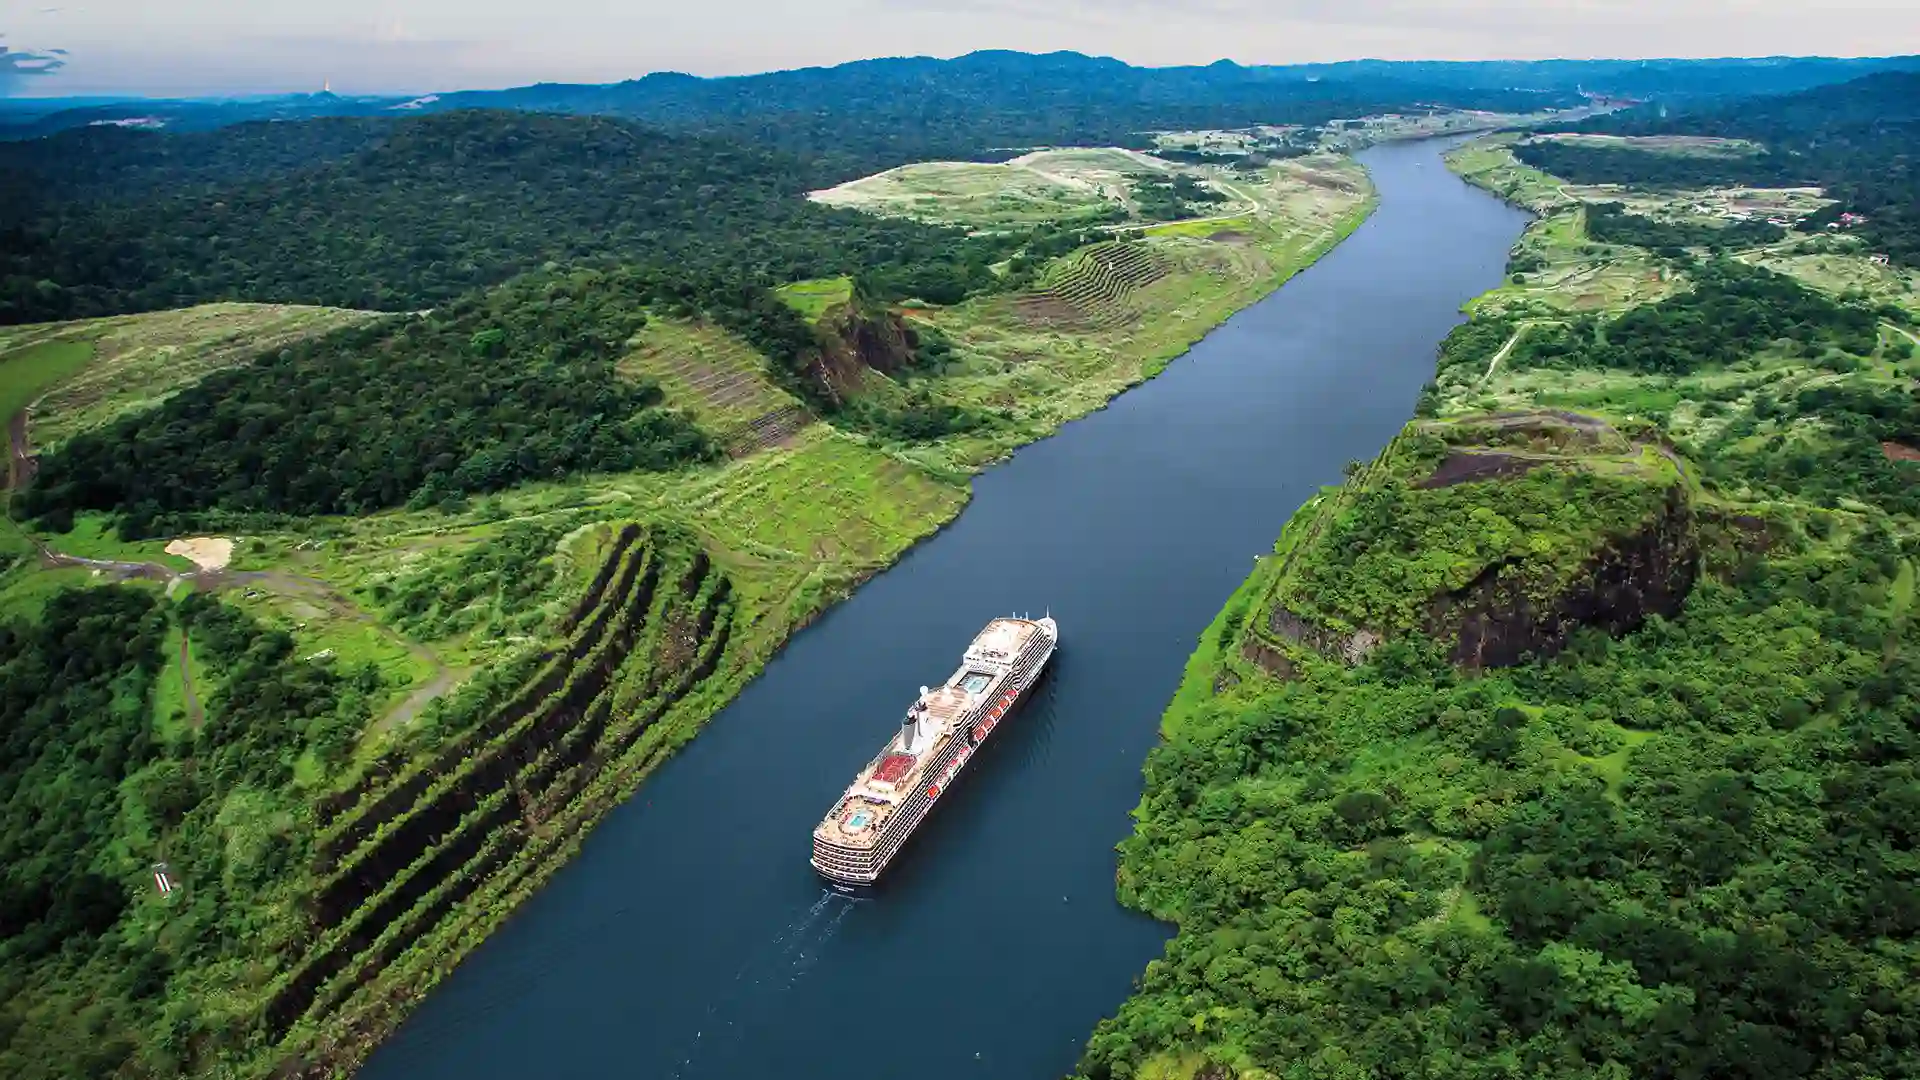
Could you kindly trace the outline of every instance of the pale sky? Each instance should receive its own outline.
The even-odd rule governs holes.
[[[666,69],[716,76],[898,55],[951,56],[981,48],[1068,49],[1150,65],[1203,64],[1225,57],[1246,64],[1308,62],[1358,58],[1445,59],[1827,55],[1850,56],[1920,53],[1920,0],[1466,0],[625,0],[0,0],[0,97],[133,93],[163,95],[311,90],[330,79],[337,93],[372,93],[503,87],[542,81],[609,82]]]

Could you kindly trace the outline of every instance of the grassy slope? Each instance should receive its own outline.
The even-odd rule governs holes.
[[[846,277],[833,277],[789,283],[777,290],[780,297],[810,322],[817,322],[827,310],[851,300],[853,284],[851,279]]]
[[[748,345],[720,327],[678,320],[658,319],[650,322],[634,343],[634,352],[618,364],[623,373],[655,379],[666,393],[668,406],[688,409],[701,426],[728,442],[749,425],[769,415],[802,407],[798,400],[770,380],[764,359]],[[831,288],[805,294],[810,305],[834,294]],[[850,284],[841,279],[846,294],[850,297]]]
[[[69,372],[35,409],[33,440],[42,452],[81,432],[101,426],[123,413],[147,407],[215,370],[240,364],[258,353],[378,316],[371,313],[303,306],[222,303],[157,313],[0,329],[0,356],[32,343],[63,343],[63,348],[88,348],[93,355],[84,367]],[[0,399],[0,415],[10,415],[16,403]]]
[[[1745,455],[1780,437],[1824,441],[1819,430],[1759,418],[1757,434],[1736,442],[1727,433],[1764,396],[1786,401],[1808,388],[1906,389],[1920,364],[1893,354],[1899,340],[1887,334],[1878,354],[1855,364],[1771,349],[1728,368],[1672,377],[1615,371],[1499,368],[1487,374],[1496,344],[1471,357],[1450,357],[1436,378],[1438,421],[1415,422],[1368,472],[1307,502],[1204,634],[1165,716],[1135,834],[1121,846],[1120,899],[1184,927],[1117,1019],[1101,1024],[1084,1065],[1092,1076],[1168,1079],[1375,1075],[1383,1052],[1434,1053],[1408,1030],[1362,1035],[1346,1048],[1314,1041],[1356,1013],[1333,998],[1364,965],[1403,965],[1385,993],[1410,995],[1404,1017],[1443,1016],[1444,997],[1422,996],[1408,980],[1469,979],[1469,953],[1505,933],[1463,883],[1479,837],[1546,791],[1582,775],[1597,779],[1616,803],[1655,761],[1637,753],[1721,753],[1713,735],[1684,751],[1674,735],[1596,720],[1580,694],[1566,700],[1531,699],[1500,675],[1464,695],[1480,707],[1515,704],[1536,723],[1524,730],[1512,769],[1489,772],[1453,747],[1449,734],[1411,720],[1437,692],[1419,675],[1359,674],[1275,636],[1265,615],[1283,601],[1332,621],[1404,598],[1380,596],[1336,536],[1371,492],[1408,473],[1405,441],[1464,416],[1497,410],[1564,408],[1664,434],[1693,462],[1685,475],[1653,452],[1585,454],[1580,467],[1628,483],[1685,484],[1702,513],[1774,521],[1783,565],[1847,565],[1853,538],[1880,527],[1913,541],[1920,523],[1870,505],[1741,479]],[[1470,305],[1480,315],[1551,321],[1574,309],[1613,313],[1664,294],[1630,284],[1652,260],[1645,252],[1589,243],[1580,229],[1580,205],[1554,178],[1516,164],[1497,137],[1456,151],[1449,163],[1470,180],[1542,214],[1515,250],[1545,255],[1554,285],[1498,289]],[[1727,686],[1797,687],[1815,669],[1834,679],[1842,669],[1815,658],[1811,628],[1752,620],[1701,624],[1703,636],[1728,635],[1700,655],[1675,655],[1676,675],[1648,667],[1645,679],[1685,680],[1706,663]],[[1394,877],[1365,870],[1395,839],[1327,856],[1292,840],[1293,832],[1323,829],[1328,792],[1385,786],[1415,823],[1401,839],[1422,858]],[[1433,585],[1446,588],[1491,559],[1531,548],[1540,528],[1505,535],[1518,547],[1461,551],[1439,535],[1382,545],[1435,563]],[[1871,273],[1862,253],[1764,261],[1836,294]],[[1277,715],[1300,727],[1280,764],[1247,765],[1249,719]],[[1903,619],[1913,600],[1914,561],[1903,560],[1890,584],[1853,594],[1875,618]],[[1497,1076],[1539,1073],[1550,1050],[1519,1062],[1505,1045],[1463,1051]],[[1294,927],[1256,959],[1271,975],[1249,978],[1237,948],[1271,926]],[[1174,794],[1183,765],[1212,753],[1234,754],[1219,773],[1199,764],[1203,793]],[[1446,489],[1493,508],[1513,493],[1486,483]],[[1804,738],[1782,736],[1786,756],[1814,756],[1823,720],[1816,718]],[[1299,882],[1281,911],[1251,898],[1274,880]],[[1905,306],[1913,297],[1898,275],[1872,274],[1885,299]],[[1298,680],[1283,688],[1261,660],[1284,650]],[[1558,522],[1592,530],[1598,522],[1578,503]],[[1912,963],[1910,948],[1888,941],[1887,964]],[[1409,530],[1449,519],[1428,506]],[[1190,799],[1186,812],[1156,811],[1169,798]],[[1222,826],[1239,809],[1260,824]],[[1400,1069],[1438,1059],[1406,1056]],[[1660,663],[1658,645],[1636,662]],[[1727,573],[1724,550],[1708,568]]]
[[[1234,182],[1254,197],[1245,217],[1207,229],[1168,228],[1147,242],[1169,272],[1121,297],[1124,318],[1098,327],[1035,327],[999,300],[915,313],[954,335],[957,370],[924,380],[939,397],[1002,408],[1007,419],[991,430],[912,449],[894,448],[817,423],[791,434],[782,446],[682,474],[595,475],[525,486],[449,510],[397,511],[362,518],[312,520],[237,539],[233,571],[253,576],[222,591],[223,599],[292,634],[302,657],[330,651],[345,663],[371,661],[384,675],[355,763],[407,744],[423,694],[555,641],[554,624],[597,570],[615,525],[634,520],[663,536],[678,529],[694,537],[731,584],[731,639],[717,672],[576,793],[553,840],[490,879],[447,921],[336,1002],[338,1023],[298,1025],[281,1045],[255,1047],[241,1070],[260,1072],[294,1054],[343,1063],[355,1060],[497,923],[568,858],[586,828],[729,700],[797,629],[956,515],[965,504],[968,473],[1155,373],[1212,327],[1298,271],[1356,227],[1371,206],[1363,172],[1348,160],[1322,156]],[[14,343],[56,335],[98,342],[99,365],[56,389],[40,422],[55,437],[88,428],[245,356],[250,324],[267,346],[359,318],[356,313],[218,305],[208,308],[9,332]],[[684,379],[687,359],[749,374],[745,346],[711,328],[664,320],[649,327],[624,367],[660,379],[681,404],[723,419],[771,405],[786,396],[759,378],[740,401]],[[550,529],[545,555],[506,571],[430,629],[403,630],[395,599],[420,582],[439,590],[516,529]],[[276,974],[255,968],[240,991],[211,969],[191,976],[211,1015],[242,1026],[261,1006]],[[55,584],[90,581],[83,571],[46,571],[22,562],[0,579],[0,611],[31,613]],[[90,555],[185,565],[160,553],[161,543],[123,544],[85,515],[70,538]],[[805,312],[844,299],[847,282],[797,283],[785,295]],[[169,730],[184,705],[184,679],[176,667],[159,685],[155,724]],[[294,770],[308,797],[346,782],[303,759]],[[303,866],[273,891],[287,905],[318,885]],[[518,573],[534,574],[536,592],[506,609],[503,588]],[[272,933],[296,934],[289,906],[261,913]],[[195,671],[195,686],[219,674]]]
[[[89,343],[82,341],[39,341],[14,350],[0,350],[0,417],[10,418],[53,385],[73,375],[93,359],[94,349]]]

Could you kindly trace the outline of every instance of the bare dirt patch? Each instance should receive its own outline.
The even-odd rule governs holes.
[[[1920,449],[1892,441],[1882,441],[1881,446],[1883,453],[1888,460],[1893,461],[1920,462]]]
[[[1545,463],[1540,460],[1499,453],[1455,452],[1447,457],[1433,473],[1416,486],[1423,489],[1443,488],[1461,484],[1522,475]]]
[[[1014,311],[1022,321],[1031,326],[1046,328],[1077,328],[1086,325],[1087,320],[1083,313],[1071,304],[1049,295],[1039,294],[1017,298],[1013,302]]]
[[[1294,664],[1281,650],[1250,635],[1243,642],[1241,651],[1244,658],[1274,677],[1283,680],[1291,680],[1297,673]]]
[[[1213,242],[1240,245],[1250,243],[1250,238],[1246,233],[1234,230],[1228,229],[1211,233],[1206,239]]]
[[[193,562],[204,571],[223,570],[231,560],[234,545],[232,540],[225,538],[191,538],[173,540],[164,548],[165,553],[184,557]]]

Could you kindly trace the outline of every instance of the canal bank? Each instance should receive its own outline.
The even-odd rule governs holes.
[[[1232,318],[1156,379],[981,476],[961,518],[798,637],[735,702],[594,833],[578,858],[431,996],[362,1074],[378,1078],[830,1076],[847,1070],[918,1077],[1053,1076],[1070,1068],[1093,1022],[1116,1007],[1169,930],[1121,909],[1112,898],[1113,853],[1140,790],[1140,765],[1195,639],[1294,509],[1351,460],[1370,458],[1406,419],[1462,302],[1495,284],[1526,218],[1447,173],[1437,144],[1398,144],[1365,152],[1380,208],[1348,241],[1272,296]],[[875,898],[854,902],[825,891],[807,864],[809,830],[922,684],[943,677],[976,629],[994,614],[1045,609],[1061,622],[1062,648],[1042,689],[910,845]]]

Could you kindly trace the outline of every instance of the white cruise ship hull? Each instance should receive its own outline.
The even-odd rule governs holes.
[[[1031,624],[1039,630],[1028,647],[1009,659],[1005,668],[977,703],[956,714],[948,737],[930,748],[912,770],[910,784],[888,792],[885,822],[866,837],[840,842],[835,822],[855,818],[874,793],[861,785],[881,775],[888,757],[899,757],[891,743],[846,793],[815,832],[812,866],[824,879],[842,886],[861,887],[874,885],[936,806],[946,800],[982,749],[1023,704],[1044,673],[1058,645],[1057,631],[1050,617]],[[972,650],[942,692],[957,689],[983,665]],[[992,622],[975,645],[996,625]]]

